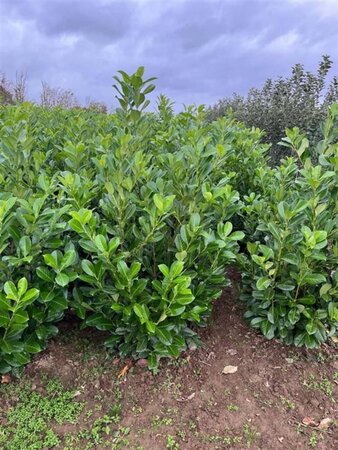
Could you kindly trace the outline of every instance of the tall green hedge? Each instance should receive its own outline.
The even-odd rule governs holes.
[[[229,117],[208,123],[203,108],[190,108],[174,116],[171,103],[163,96],[159,98],[158,111],[145,114],[146,94],[153,89],[151,79],[143,81],[143,68],[130,76],[122,72],[116,80],[121,108],[113,116],[80,110],[45,109],[28,104],[0,107],[0,371],[18,373],[34,354],[44,349],[48,340],[58,332],[57,324],[70,308],[82,321],[83,326],[91,326],[108,333],[106,345],[122,355],[148,359],[150,368],[156,370],[160,357],[176,357],[192,343],[198,343],[197,326],[205,326],[215,300],[229,282],[225,271],[230,264],[238,264],[242,271],[248,320],[269,338],[276,337],[300,345],[317,346],[335,332],[337,325],[337,107],[333,108],[324,128],[324,141],[318,146],[318,162],[311,162],[308,140],[297,130],[290,130],[284,142],[296,156],[275,169],[269,167],[267,157],[269,146],[261,142],[262,132],[258,129],[249,129]]]

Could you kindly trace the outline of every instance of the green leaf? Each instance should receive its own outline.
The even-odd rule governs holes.
[[[25,306],[32,303],[34,301],[39,297],[40,293],[39,289],[33,288],[27,291],[21,300],[21,302],[25,304]]]
[[[168,195],[170,196],[166,196],[164,200],[164,208],[165,212],[168,212],[170,210],[175,199],[175,195]]]
[[[277,282],[276,287],[279,289],[283,291],[291,291],[295,289],[295,285],[287,283],[278,283]]]
[[[18,294],[20,298],[24,295],[27,290],[28,286],[28,283],[26,278],[21,278],[19,281],[17,286],[18,290]]]
[[[231,232],[233,228],[233,226],[231,222],[228,222],[224,224],[223,231],[223,237],[227,237]]]
[[[52,274],[46,267],[40,266],[41,267],[37,267],[36,272],[39,278],[50,283],[52,283],[54,282],[54,278]]]
[[[285,204],[284,202],[280,202],[279,204],[278,202],[277,208],[279,216],[285,221],[286,220],[285,209]]]
[[[47,254],[43,255],[44,260],[46,264],[53,268],[54,270],[58,270],[58,262],[56,258],[53,254]]]
[[[155,332],[156,327],[154,323],[150,321],[147,321],[146,324],[147,330],[152,334],[156,333]]]
[[[300,317],[300,313],[298,309],[297,308],[293,308],[289,311],[288,315],[288,319],[292,326],[293,325],[294,325],[299,321]]]
[[[2,310],[2,308],[0,308],[0,327],[7,328],[8,323],[10,319],[8,312]]]
[[[83,232],[83,228],[82,223],[75,219],[71,219],[69,222],[69,224],[72,229],[73,230],[79,234],[81,234]]]
[[[194,301],[194,297],[190,289],[183,289],[179,292],[181,293],[175,299],[178,304],[183,305],[187,305],[193,302]]]
[[[5,354],[11,355],[11,354],[22,350],[23,346],[21,343],[19,343],[12,341],[7,338],[8,339],[1,339],[0,337],[0,350]]]
[[[92,277],[96,278],[95,268],[92,262],[88,260],[82,260],[81,263],[81,267],[84,272]]]
[[[117,249],[120,244],[120,240],[117,236],[109,241],[109,253],[113,253]]]
[[[229,240],[234,241],[242,240],[245,236],[245,234],[241,231],[237,231],[233,233],[229,236],[228,237]]]
[[[129,270],[127,264],[125,263],[126,262],[122,260],[118,262],[117,265],[118,272],[123,276],[124,280],[128,282],[129,280]]]
[[[328,313],[330,318],[335,321],[338,322],[338,303],[330,302],[328,305]]]
[[[306,305],[312,305],[316,303],[316,298],[313,296],[308,296],[304,297],[298,298],[297,302]]]
[[[266,276],[258,279],[256,283],[256,286],[258,290],[264,290],[268,288],[271,284],[271,280],[267,277]]]
[[[134,304],[133,307],[133,309],[136,315],[141,319],[141,323],[143,324],[147,322],[149,319],[149,313],[145,305],[143,304]]]
[[[53,317],[54,316],[59,317],[59,313],[64,311],[67,308],[68,304],[67,299],[62,296],[58,295],[49,300],[48,305],[49,305],[48,312],[48,320],[51,321]]]
[[[59,286],[64,287],[68,285],[69,281],[69,277],[64,273],[60,272],[61,273],[58,273],[55,279],[56,282]]]
[[[108,331],[113,329],[113,325],[111,321],[100,313],[96,313],[86,318],[86,323],[88,326],[92,326],[102,331]]]
[[[168,267],[164,264],[160,264],[158,267],[161,272],[165,277],[169,277],[170,275],[170,271]]]
[[[158,358],[156,354],[154,353],[150,353],[148,356],[148,368],[151,370],[156,370],[158,367]]]
[[[136,299],[145,289],[147,285],[148,280],[144,279],[140,279],[133,283],[132,290],[132,294],[134,299]]]
[[[46,340],[48,336],[48,330],[46,326],[42,325],[41,325],[35,330],[36,336],[37,334],[38,339],[42,340]]]
[[[272,324],[267,320],[263,320],[260,325],[260,328],[265,337],[270,340],[271,339],[274,337],[275,326]]]
[[[282,257],[282,260],[289,263],[290,264],[297,266],[299,266],[300,263],[299,258],[297,254],[293,255],[291,254],[289,254]]]
[[[180,227],[180,236],[182,240],[184,243],[188,243],[187,230],[187,229],[186,225],[184,225]]]
[[[182,273],[184,265],[184,262],[182,261],[176,261],[171,265],[170,270],[170,276],[171,278],[175,278]]]
[[[153,200],[157,209],[162,213],[164,212],[164,198],[159,194],[155,194],[153,198]]]
[[[277,241],[280,241],[281,239],[281,230],[278,226],[273,223],[268,223],[267,227],[270,232]]]
[[[130,115],[133,121],[137,121],[140,117],[141,115],[140,111],[139,111],[135,109],[134,109],[130,111]]]
[[[253,318],[250,322],[250,325],[255,328],[259,328],[262,321],[263,322],[265,319],[262,317],[257,317]]]
[[[27,311],[25,311],[22,309],[15,311],[15,313],[13,315],[11,320],[13,324],[25,324],[28,322],[29,318]]]
[[[11,371],[11,366],[5,361],[0,360],[0,373],[3,374],[7,373]]]
[[[24,257],[25,257],[30,253],[31,247],[31,242],[29,238],[30,237],[25,236],[21,238],[19,242],[19,247]]]
[[[27,352],[21,351],[18,352],[14,352],[10,355],[11,356],[6,358],[10,363],[11,366],[15,368],[18,368],[25,365],[30,362],[30,356]]]
[[[185,306],[173,305],[166,311],[167,316],[180,316],[185,310],[186,309]]]
[[[40,352],[42,349],[41,345],[38,340],[34,335],[31,335],[26,341],[24,345],[25,352],[26,351],[34,354]]]
[[[17,290],[13,282],[11,281],[7,281],[4,285],[4,290],[7,296],[7,298],[14,300],[18,300],[19,299],[19,295]]]
[[[104,253],[108,251],[108,245],[106,240],[104,236],[102,235],[97,235],[94,240],[96,246],[101,253]]]
[[[23,332],[27,327],[28,326],[28,322],[24,321],[25,322],[19,323],[12,323],[10,327],[10,328],[7,329],[7,334],[6,338],[9,342],[9,340],[15,341],[17,342],[12,344],[16,347],[12,350],[15,351],[21,351],[23,347],[23,343],[18,340],[21,336]],[[20,322],[20,318],[19,317],[19,322]]]
[[[193,213],[190,218],[190,224],[193,229],[197,228],[200,224],[201,219],[199,214],[197,213]]]
[[[320,291],[320,295],[321,297],[326,295],[332,287],[333,286],[329,283],[325,283],[325,284],[321,286]]]
[[[76,254],[75,250],[70,250],[66,252],[62,258],[60,266],[60,270],[63,271],[64,269],[69,267],[73,265],[76,259]]]
[[[173,345],[168,346],[168,350],[170,355],[171,356],[175,358],[178,358],[180,353],[180,350],[178,346],[173,344]]]
[[[180,251],[182,252],[177,252],[175,255],[176,259],[179,261],[184,261],[186,259],[187,255],[188,255],[186,251]]]
[[[304,277],[303,280],[302,284],[316,285],[327,282],[326,281],[326,276],[322,275],[324,274],[312,273],[314,274],[310,274]]]
[[[133,279],[137,276],[141,268],[141,264],[138,262],[133,262],[129,270],[128,278],[132,280]]]
[[[162,328],[156,327],[155,333],[156,335],[163,344],[169,346],[167,345],[171,345],[172,341],[172,337],[171,332]]]
[[[309,322],[308,322],[306,326],[306,330],[309,335],[312,335],[316,333],[318,329],[316,325],[313,321]]]
[[[114,335],[112,336],[111,336],[104,341],[104,345],[108,348],[116,348],[118,344],[122,337]]]

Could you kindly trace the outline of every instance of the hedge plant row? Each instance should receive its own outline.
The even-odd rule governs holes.
[[[308,141],[295,129],[288,131],[284,143],[291,148],[295,156],[286,160],[276,170],[268,166],[268,145],[261,143],[262,132],[257,129],[248,129],[230,117],[207,123],[203,109],[191,107],[176,116],[167,97],[160,96],[156,113],[145,113],[146,95],[154,89],[151,79],[144,81],[142,68],[130,76],[121,71],[116,79],[120,109],[111,116],[80,110],[45,109],[28,104],[0,108],[0,372],[19,372],[34,354],[44,349],[48,339],[58,332],[57,324],[69,309],[73,310],[85,325],[107,332],[106,345],[123,356],[147,358],[151,369],[157,369],[160,357],[176,357],[192,343],[198,344],[197,326],[206,326],[213,302],[228,284],[227,266],[237,264],[243,276],[243,297],[251,325],[259,329],[269,338],[275,337],[296,345],[317,346],[335,333],[338,323],[337,248],[337,138],[338,106],[333,107],[324,127],[325,140],[318,146],[318,160],[310,162]]]

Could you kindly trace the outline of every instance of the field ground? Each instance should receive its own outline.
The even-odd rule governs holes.
[[[0,448],[13,450],[46,449],[128,449],[132,450],[165,449],[173,450],[240,449],[304,449],[312,448],[330,450],[338,447],[338,353],[333,342],[316,351],[308,351],[285,346],[275,341],[269,341],[249,328],[242,318],[241,304],[236,301],[236,288],[228,288],[216,303],[209,327],[200,331],[205,347],[185,353],[179,360],[162,362],[160,374],[152,375],[147,369],[137,366],[131,367],[124,379],[117,378],[125,364],[107,354],[101,345],[104,336],[91,330],[79,330],[76,322],[70,317],[60,325],[63,332],[27,367],[22,380],[0,385]],[[237,372],[228,374],[221,373],[227,365],[237,366]],[[328,428],[317,426],[323,418],[334,419]]]

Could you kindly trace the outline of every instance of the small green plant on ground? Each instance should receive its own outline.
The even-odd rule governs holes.
[[[216,445],[217,447],[215,448],[222,448],[222,446],[230,447],[235,447],[241,443],[243,439],[243,437],[239,435],[235,435],[227,432],[222,432],[224,433],[211,434],[201,435],[201,440],[206,443],[210,443]],[[218,446],[220,445],[221,447]]]
[[[227,404],[227,410],[232,412],[240,410],[239,409],[239,407],[237,405],[233,404],[229,404],[228,406]]]
[[[307,380],[304,381],[304,385],[311,389],[320,391],[330,398],[334,401],[333,394],[333,383],[328,379],[324,377],[319,378],[321,379],[316,378],[313,374],[310,374]]]
[[[243,433],[244,439],[246,443],[246,445],[249,449],[252,445],[256,444],[261,435],[255,427],[248,423],[243,426]]]
[[[309,446],[312,448],[316,447],[318,443],[318,437],[316,432],[314,430],[309,437],[308,442]]]
[[[162,426],[170,426],[174,425],[174,420],[172,416],[173,415],[177,414],[177,410],[175,408],[174,410],[169,409],[165,411],[164,411],[162,415],[155,415],[152,419],[151,423],[153,427],[158,428]]]
[[[65,390],[61,384],[56,380],[52,380],[46,384],[46,395],[44,395],[32,390],[28,384],[17,387],[10,385],[0,387],[2,396],[8,400],[15,396],[19,399],[12,408],[8,409],[4,419],[4,423],[0,425],[0,447],[10,450],[29,450],[47,448],[52,448],[61,442],[60,438],[51,426],[51,423],[63,424],[67,423],[74,424],[78,421],[80,415],[85,405],[83,402],[79,402],[74,399],[74,392]]]
[[[283,396],[281,396],[279,397],[282,404],[286,409],[291,410],[295,409],[295,403],[293,402],[289,399]]]
[[[166,441],[166,448],[170,450],[179,450],[180,448],[180,446],[176,441],[173,435],[168,435]]]

